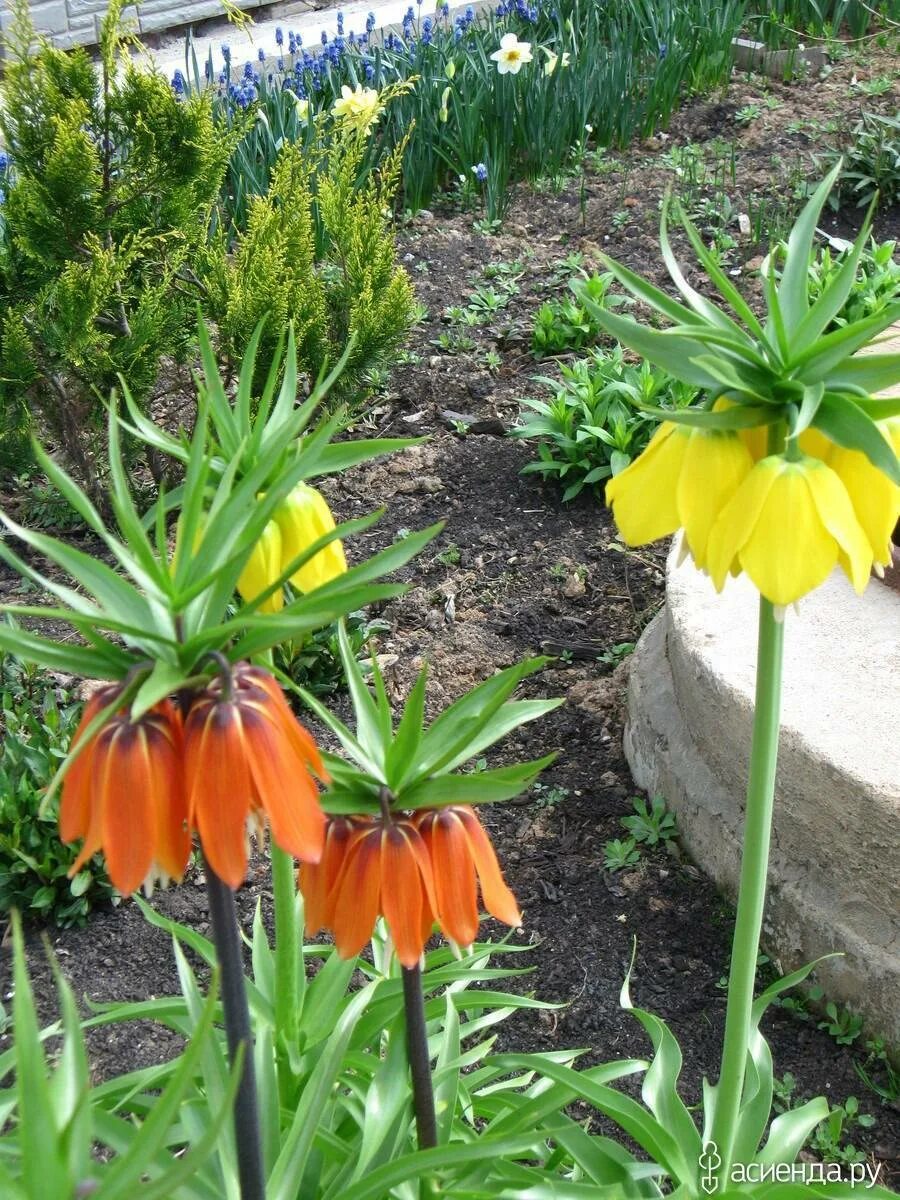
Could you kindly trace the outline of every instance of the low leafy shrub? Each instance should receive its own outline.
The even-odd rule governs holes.
[[[546,301],[538,311],[532,333],[531,348],[535,357],[547,357],[581,349],[600,335],[600,327],[583,305],[571,295]],[[593,301],[608,308],[615,308],[624,302],[623,296],[608,296],[612,276],[607,272],[586,277],[584,286]]]
[[[326,696],[345,691],[348,685],[340,656],[338,624],[333,624],[315,632],[298,644],[286,643],[275,650],[275,664],[291,681],[317,696]],[[344,620],[348,644],[354,657],[361,661],[361,667],[365,669],[368,642],[372,636],[388,628],[385,622],[369,619],[363,611],[350,613]]]
[[[538,459],[526,465],[522,473],[536,473],[565,485],[563,500],[572,500],[586,487],[599,487],[604,481],[625,468],[644,448],[658,424],[658,418],[641,410],[641,405],[678,408],[691,404],[699,393],[646,362],[636,365],[626,362],[621,347],[610,351],[594,349],[589,356],[561,369],[562,381],[541,376],[536,379],[554,392],[550,400],[524,398],[524,422],[512,431],[513,436],[537,440]]]
[[[842,202],[851,201],[860,207],[868,205],[876,195],[880,206],[888,207],[900,200],[900,116],[867,111],[853,130],[850,143],[839,153],[845,164],[839,182],[839,192]]]
[[[846,301],[828,328],[835,329],[878,313],[900,298],[900,262],[895,260],[896,241],[878,243],[873,237],[861,256],[856,277]],[[811,260],[809,271],[811,299],[817,300],[831,284],[843,265],[851,248],[847,246],[832,253],[831,247],[825,246]]]
[[[113,890],[99,855],[69,881],[68,874],[78,850],[61,842],[58,827],[58,799],[41,808],[45,790],[67,753],[81,707],[75,695],[61,688],[47,688],[40,673],[23,667],[7,655],[0,666],[2,738],[0,742],[0,913],[16,908],[24,914],[64,926],[82,923],[93,907],[112,898]]]

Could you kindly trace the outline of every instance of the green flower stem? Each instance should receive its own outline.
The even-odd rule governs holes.
[[[270,844],[274,895],[275,947],[275,1011],[277,1032],[290,1045],[296,1040],[298,1025],[298,981],[301,931],[298,927],[294,861],[291,855],[280,848],[272,840]]]
[[[746,1071],[759,944],[765,901],[779,735],[784,633],[783,623],[776,620],[772,603],[760,597],[755,706],[740,882],[729,981],[721,1072],[717,1089],[711,1136],[722,1161],[719,1170],[721,1191],[728,1187]]]
[[[402,975],[408,1051],[419,1149],[429,1149],[437,1146],[437,1129],[433,1088],[431,1074],[420,966],[402,969]]]
[[[265,1200],[265,1182],[251,1029],[244,975],[239,927],[233,892],[217,875],[207,860],[204,865],[208,897],[211,929],[221,973],[221,994],[229,1056],[232,1065],[243,1047],[241,1075],[235,1098],[233,1116],[241,1200]]]

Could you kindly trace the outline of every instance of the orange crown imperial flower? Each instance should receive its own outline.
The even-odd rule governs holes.
[[[341,957],[355,957],[371,938],[378,915],[385,917],[400,963],[407,968],[417,964],[435,921],[447,937],[464,946],[474,942],[479,928],[478,882],[486,909],[499,920],[514,926],[522,922],[517,902],[504,881],[491,842],[470,806],[450,806],[436,810],[424,810],[411,816],[380,819],[358,816],[329,818],[324,852],[319,864],[301,868],[300,884],[306,906],[307,932],[311,935],[326,927],[332,931]]]
[[[306,905],[307,932],[311,935],[326,927],[332,931],[341,958],[354,958],[371,938],[379,915],[385,917],[400,963],[405,967],[416,966],[431,932],[436,905],[431,866],[425,845],[413,821],[407,818],[329,817],[324,853],[319,865],[301,867],[299,881]]]
[[[314,740],[293,715],[275,679],[266,670],[244,663],[231,668],[223,662],[223,674],[192,702],[185,724],[185,772],[189,826],[198,831],[206,857],[214,871],[233,889],[241,884],[247,871],[247,822],[254,821],[258,827],[267,818],[275,844],[304,862],[317,862],[323,849],[325,822],[312,773],[325,782],[328,778]]]
[[[472,808],[463,804],[435,809],[423,810],[416,815],[415,822],[427,847],[434,875],[437,919],[443,932],[458,944],[469,945],[476,939],[479,922],[477,887],[479,883],[484,907],[492,916],[510,926],[520,926],[522,917],[514,895],[504,881],[492,843]]]
[[[60,834],[67,843],[83,837],[84,844],[69,873],[73,877],[96,852],[103,851],[111,881],[125,895],[157,876],[180,879],[189,860],[190,840],[186,825],[186,805],[181,769],[182,725],[177,711],[169,701],[163,701],[136,721],[130,720],[125,710],[115,713],[84,746],[72,763],[63,784],[60,814]],[[73,745],[78,748],[86,730],[102,710],[114,702],[119,689],[113,686],[99,689],[87,703]]]

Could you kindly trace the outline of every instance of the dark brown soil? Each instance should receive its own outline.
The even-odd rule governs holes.
[[[553,373],[553,362],[536,363],[528,350],[533,311],[573,274],[560,260],[576,251],[594,268],[602,248],[650,276],[661,278],[657,233],[659,202],[674,173],[660,159],[671,146],[720,138],[736,142],[736,176],[725,187],[736,215],[762,195],[775,202],[802,179],[818,174],[809,154],[830,140],[808,122],[852,123],[863,99],[849,84],[888,69],[876,52],[865,61],[841,61],[826,80],[783,85],[738,77],[724,95],[691,103],[675,117],[667,134],[605,161],[586,177],[583,207],[579,179],[563,180],[560,191],[521,188],[498,236],[474,233],[471,213],[419,214],[402,233],[401,253],[429,315],[416,330],[408,357],[357,432],[430,436],[427,443],[328,483],[328,497],[343,520],[386,504],[385,520],[350,548],[359,558],[388,542],[399,532],[445,519],[444,531],[408,572],[410,592],[377,613],[390,627],[378,644],[389,687],[401,698],[422,661],[431,663],[430,705],[432,713],[496,669],[545,650],[558,656],[525,690],[566,700],[553,715],[506,740],[497,760],[531,758],[558,748],[559,758],[523,802],[485,810],[484,817],[525,915],[520,937],[533,944],[534,991],[563,1005],[557,1012],[523,1013],[508,1024],[504,1045],[521,1048],[588,1047],[588,1062],[649,1052],[638,1024],[618,1007],[619,991],[637,939],[631,995],[670,1022],[685,1051],[685,1098],[697,1101],[702,1076],[715,1076],[720,1051],[732,910],[701,873],[675,850],[650,852],[636,869],[613,874],[603,870],[603,843],[620,835],[635,792],[621,746],[624,666],[602,660],[614,646],[634,641],[662,603],[664,548],[624,554],[597,498],[587,494],[565,507],[554,489],[519,473],[532,456],[531,447],[505,436],[524,395],[541,393],[532,376]],[[169,941],[129,903],[91,917],[87,928],[49,935],[76,992],[94,1000],[137,999],[178,990]],[[863,1050],[839,1046],[811,1020],[775,1008],[765,1022],[778,1073],[796,1077],[794,1098],[824,1094],[836,1104],[855,1094],[876,1125],[850,1130],[850,1139],[885,1166],[881,1181],[900,1178],[900,1105],[883,1105],[854,1072]],[[492,321],[463,331],[475,344],[465,352],[445,353],[434,343],[452,328],[441,316],[447,305],[465,305],[486,264],[519,262],[519,292]],[[147,1024],[92,1033],[92,1059],[98,1076],[155,1062],[174,1051],[172,1035]],[[157,908],[205,933],[209,927],[205,890],[196,878],[153,899]],[[247,927],[259,897],[268,915],[272,895],[264,861],[259,860],[237,903]],[[728,265],[751,297],[758,246],[739,239],[735,222]],[[51,978],[36,938],[29,954],[43,1015],[51,1011]],[[460,434],[447,411],[480,421],[492,432]],[[827,218],[834,232],[851,233],[861,214],[854,210]],[[882,237],[900,229],[897,211],[881,214],[876,229]],[[736,114],[759,103],[761,115],[741,125]],[[9,990],[7,961],[2,962],[4,999]]]

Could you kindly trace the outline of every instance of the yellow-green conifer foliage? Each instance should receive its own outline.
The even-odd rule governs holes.
[[[238,234],[229,255],[222,239],[218,259],[210,268],[210,310],[218,324],[224,350],[237,362],[260,318],[269,312],[265,337],[273,347],[286,321],[295,322],[300,366],[314,379],[326,363],[333,364],[352,337],[352,350],[337,389],[340,399],[352,405],[361,399],[369,372],[387,362],[405,338],[413,319],[414,295],[408,276],[397,261],[391,214],[398,186],[405,141],[395,149],[377,171],[363,169],[370,142],[368,134],[323,113],[312,144],[285,143],[274,166],[268,192],[251,200],[246,229]]]
[[[192,267],[206,234],[236,134],[225,135],[214,122],[210,97],[200,95],[179,100],[160,73],[130,63],[120,20],[123,0],[112,0],[104,22],[99,65],[82,50],[63,52],[36,38],[25,2],[17,0],[7,48],[8,61],[0,92],[0,131],[11,160],[9,191],[0,215],[0,427],[6,459],[21,462],[22,437],[37,419],[94,497],[102,496],[103,464],[93,452],[102,405],[121,371],[136,397],[147,397],[156,382],[163,359],[182,357],[189,343],[200,291]]]

